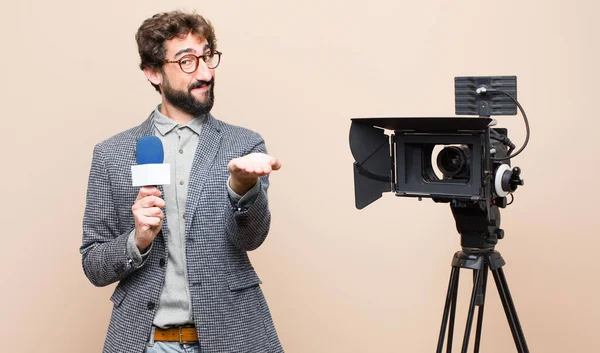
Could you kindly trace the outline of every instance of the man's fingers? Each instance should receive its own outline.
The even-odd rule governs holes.
[[[281,167],[281,162],[277,158],[269,156],[265,154],[257,153],[248,155],[231,160],[228,166],[230,173],[235,174],[241,177],[261,176],[269,174],[274,170],[279,170]]]
[[[155,227],[161,225],[162,219],[158,217],[144,217],[144,218],[140,220],[141,225],[142,227],[146,226],[151,227]]]
[[[146,217],[157,217],[162,218],[163,214],[162,210],[158,207],[151,207],[147,208],[141,208],[138,213],[140,215]]]
[[[153,186],[145,186],[141,188],[140,188],[136,201],[137,201],[149,196],[154,196],[158,197],[162,196],[160,191],[157,187]]]
[[[164,208],[166,206],[166,202],[162,199],[158,197],[156,199],[155,206],[160,208]]]
[[[248,176],[253,175],[264,175],[268,174],[272,171],[272,167],[268,164],[256,164],[254,165],[249,165],[245,166],[246,167],[238,170],[239,171],[234,171],[231,173],[240,173],[244,174]]]
[[[271,165],[272,170],[279,170],[281,167],[281,162],[276,158],[272,158],[270,162],[270,167]]]
[[[139,193],[138,195],[143,197],[150,196],[155,196],[160,197],[161,195],[161,193],[159,189],[155,186],[142,186],[144,187],[140,188]]]
[[[233,173],[238,172],[245,169],[246,165],[240,158],[237,158],[229,162],[229,171]]]
[[[165,201],[162,199],[156,196],[147,196],[140,200],[139,199],[139,203],[140,207],[144,208],[148,208],[156,206],[157,207],[161,208],[165,207]]]

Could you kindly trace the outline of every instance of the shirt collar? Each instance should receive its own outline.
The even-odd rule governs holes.
[[[154,124],[156,128],[163,137],[177,127],[181,127],[186,126],[192,130],[195,134],[199,135],[201,131],[202,125],[206,117],[205,113],[193,119],[188,123],[184,125],[177,123],[160,112],[161,105],[159,104],[156,108],[154,112]]]

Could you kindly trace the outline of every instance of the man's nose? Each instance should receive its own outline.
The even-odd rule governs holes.
[[[205,81],[207,82],[212,80],[212,70],[208,68],[207,64],[202,60],[200,60],[198,64],[198,67],[195,73],[195,79],[198,81]]]

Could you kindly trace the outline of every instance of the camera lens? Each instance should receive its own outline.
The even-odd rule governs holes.
[[[468,177],[470,160],[469,159],[469,149],[465,144],[460,146],[448,146],[441,150],[437,158],[437,163],[438,167],[443,174],[445,178]]]

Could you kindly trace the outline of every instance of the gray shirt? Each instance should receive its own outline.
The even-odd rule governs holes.
[[[185,248],[185,213],[187,193],[187,184],[189,180],[190,172],[198,144],[205,116],[200,116],[193,119],[186,125],[179,124],[162,114],[159,105],[155,110],[153,116],[156,136],[160,138],[163,144],[165,157],[164,162],[170,164],[171,172],[171,184],[163,186],[163,198],[166,204],[165,211],[169,233],[166,238],[168,251],[165,278],[153,324],[162,328],[182,325],[193,324],[192,306],[187,275]],[[256,199],[260,185],[260,181],[243,196],[238,195],[227,185],[230,199],[240,207],[248,207]],[[128,256],[139,265],[151,251],[152,246],[142,255],[135,244],[135,230],[129,235],[127,250]]]

